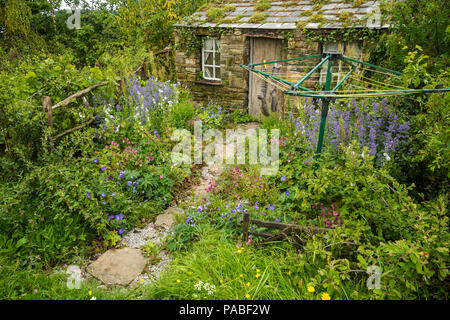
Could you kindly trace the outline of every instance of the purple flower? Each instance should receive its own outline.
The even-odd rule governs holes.
[[[119,235],[123,233],[124,232],[123,228],[120,228],[118,231]]]
[[[127,183],[128,186],[131,186],[132,184],[131,180],[130,182],[129,180]]]
[[[101,167],[101,171],[104,172],[104,171],[108,169],[106,168],[108,167],[105,166]]]
[[[197,212],[201,212],[202,210],[202,206],[200,206],[197,208]]]
[[[94,159],[93,161],[94,163],[98,163],[98,159]]]
[[[108,221],[109,221],[115,217],[113,216],[108,216],[107,222]]]
[[[104,192],[102,192],[101,195],[103,197],[105,197],[106,196]]]
[[[92,193],[88,192],[87,191],[86,196],[89,200],[91,198],[91,194]]]
[[[289,195],[289,191],[287,190],[286,189],[285,195],[288,196]]]
[[[286,179],[285,175],[284,177],[283,175],[281,178],[281,181],[285,181]]]
[[[280,222],[282,220],[279,219],[275,219],[275,222]]]
[[[115,217],[117,221],[123,220],[123,216],[124,218],[123,214],[118,214],[120,215],[116,215]]]

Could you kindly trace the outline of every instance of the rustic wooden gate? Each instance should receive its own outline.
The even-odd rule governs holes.
[[[255,37],[250,39],[250,51],[251,63],[260,63],[266,61],[271,61],[283,59],[282,54],[282,47],[283,43],[281,39],[263,38],[257,38]],[[261,85],[265,82],[253,73],[250,74],[249,87],[249,113],[257,118],[261,119],[263,115],[261,111],[262,100],[258,98],[258,93],[261,97]],[[269,110],[271,109],[273,93],[275,93],[278,99],[278,111],[281,112],[284,102],[283,93],[277,89],[273,92],[273,89],[269,83],[266,91],[265,98],[266,103]],[[274,65],[267,65],[266,67],[262,66],[263,69],[267,68],[266,70],[271,73]],[[277,72],[286,72],[284,66]]]

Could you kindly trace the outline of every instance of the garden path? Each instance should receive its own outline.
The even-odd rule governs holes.
[[[167,236],[170,228],[175,224],[175,214],[179,213],[183,214],[183,210],[176,207],[172,207],[167,209],[152,222],[142,228],[135,228],[126,234],[121,242],[122,249],[111,249],[104,253],[95,261],[88,266],[87,271],[93,276],[97,278],[107,285],[131,285],[155,281],[168,266],[172,258],[168,251],[162,250],[156,263],[152,264],[146,264],[141,262],[146,259],[142,254],[142,246],[150,241],[156,245],[161,245]],[[223,146],[221,149],[223,162],[206,164],[202,169],[200,183],[192,187],[183,202],[187,203],[191,203],[203,198],[208,198],[208,189],[213,182],[222,174],[226,165],[226,159],[234,156],[236,149],[235,142],[238,134],[249,129],[256,129],[260,124],[253,122],[251,123],[238,124],[234,131],[232,131],[225,144],[221,145],[221,141],[215,141],[214,148]]]

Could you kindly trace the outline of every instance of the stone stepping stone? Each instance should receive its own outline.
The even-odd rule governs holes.
[[[107,285],[127,285],[140,275],[147,263],[147,259],[142,254],[140,249],[128,248],[122,248],[120,249],[110,249],[103,254],[94,262],[88,266],[87,271],[92,275]]]
[[[175,223],[174,213],[180,213],[184,212],[180,209],[175,207],[171,207],[167,209],[166,209],[164,213],[157,216],[155,223],[155,227],[160,228],[170,229]]]

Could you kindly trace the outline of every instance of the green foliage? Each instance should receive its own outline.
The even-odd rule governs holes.
[[[448,35],[448,18],[450,14],[450,8],[446,2],[438,0],[424,1],[406,0],[408,1],[388,1],[392,5],[386,6],[391,17],[391,32],[387,34],[381,39],[383,44],[385,54],[380,54],[378,61],[387,66],[399,70],[407,66],[407,61],[403,61],[406,53],[401,49],[406,46],[412,49],[417,45],[423,48],[424,54],[430,57],[428,68],[430,70],[438,70],[448,66],[450,39]]]
[[[172,109],[169,116],[170,118],[170,123],[172,127],[179,129],[186,128],[184,129],[189,129],[189,122],[194,116],[196,111],[193,102],[186,100],[173,105]]]
[[[160,256],[161,250],[161,248],[157,245],[152,242],[153,241],[148,241],[147,243],[141,246],[141,250],[142,250],[145,257],[149,258],[150,262],[154,264],[155,263],[157,263],[160,259],[159,254]]]
[[[254,122],[258,120],[249,114],[242,112],[240,109],[236,109],[232,114],[232,119],[233,123],[237,124],[241,123]]]
[[[198,236],[198,231],[195,225],[187,223],[179,224],[171,228],[169,235],[166,241],[167,241],[166,246],[168,250],[173,251],[178,251],[186,249],[190,246],[191,242]]]

